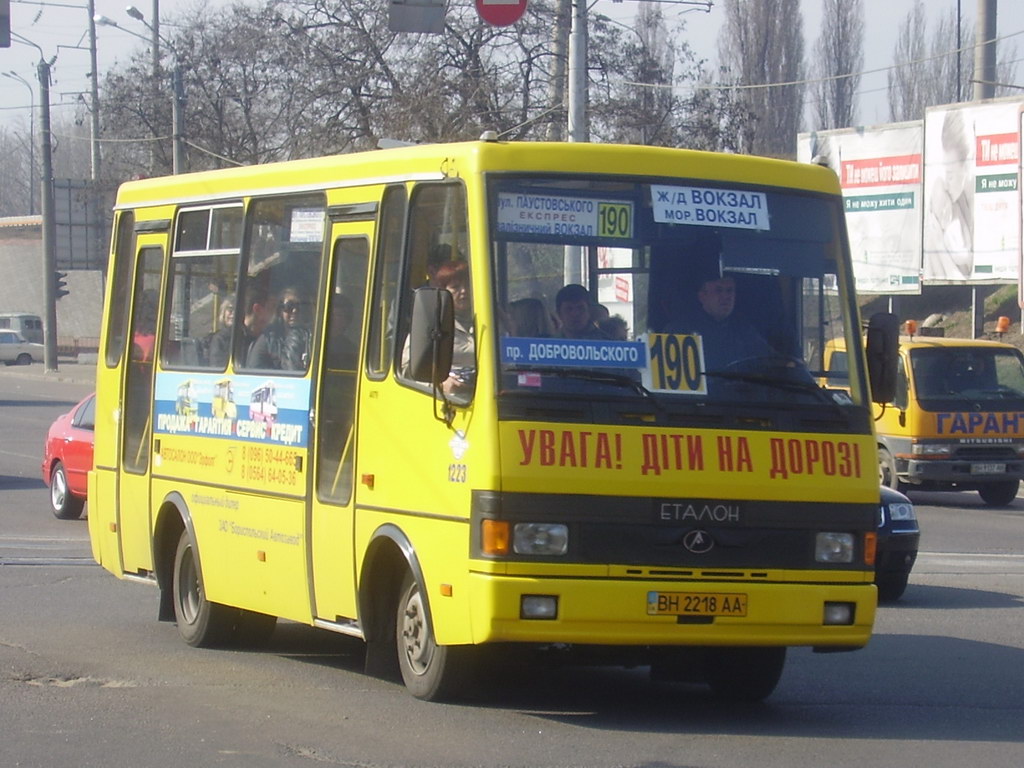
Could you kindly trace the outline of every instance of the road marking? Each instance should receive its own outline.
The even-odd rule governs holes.
[[[1024,554],[1004,553],[963,553],[919,552],[914,568],[915,571],[926,569],[955,569],[959,571],[976,571],[1009,573],[1024,572]]]

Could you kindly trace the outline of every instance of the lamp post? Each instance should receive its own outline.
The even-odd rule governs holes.
[[[160,74],[159,49],[161,42],[171,49],[175,61],[172,71],[172,173],[177,174],[183,172],[185,166],[184,143],[184,91],[180,68],[177,62],[177,54],[173,47],[159,35],[159,19],[151,24],[135,6],[128,6],[126,12],[130,17],[139,21],[151,31],[152,39],[121,25],[118,22],[103,15],[97,15],[93,18],[98,25],[115,27],[142,40],[149,42],[153,53],[152,63],[153,71],[154,89],[156,89]],[[154,0],[153,5],[155,17],[159,12],[159,0]],[[156,162],[156,150],[153,154],[153,165],[155,170]],[[154,104],[159,101],[158,91],[154,96]]]
[[[99,139],[100,126],[99,117],[98,72],[96,31],[95,20],[95,0],[87,0],[89,44],[91,69],[90,76],[91,103],[90,116],[91,150],[91,174],[94,181],[99,179],[101,161]]]
[[[52,61],[46,59],[40,46],[16,32],[11,31],[13,41],[36,48],[40,56],[37,69],[40,91],[41,198],[42,234],[42,260],[45,313],[44,334],[44,367],[47,372],[54,372],[58,370],[56,335],[56,241],[55,208],[52,161],[52,140],[50,120],[50,73]]]
[[[30,83],[20,75],[12,70],[12,71],[0,73],[5,77],[15,80],[25,85],[29,92],[30,96],[30,116],[29,123],[30,127],[29,162],[29,215],[35,215],[35,109],[34,92]]]

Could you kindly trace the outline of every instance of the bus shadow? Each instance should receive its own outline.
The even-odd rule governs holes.
[[[791,649],[780,685],[764,703],[738,704],[717,700],[705,685],[652,682],[647,666],[631,668],[530,664],[519,658],[492,656],[466,695],[448,706],[514,711],[537,719],[593,729],[656,734],[764,735],[821,739],[1021,742],[1019,720],[1020,692],[1024,686],[1024,649],[985,642],[945,637],[895,634],[874,636],[866,649],[850,654],[815,654],[807,648]],[[344,673],[363,675],[364,647],[360,640],[281,621],[264,652],[343,673],[336,683],[344,686]],[[408,696],[400,682],[377,680],[398,695]]]
[[[502,676],[502,685],[478,694],[466,703],[491,708],[510,708],[535,717],[588,728],[643,733],[742,735],[908,741],[969,741],[1020,742],[1019,708],[1024,650],[995,644],[951,638],[904,635],[875,636],[867,649],[851,655],[815,654],[808,649],[792,649],[778,689],[763,703],[740,705],[720,701],[704,686],[651,682],[646,669],[582,668],[546,671],[522,669],[519,674]]]

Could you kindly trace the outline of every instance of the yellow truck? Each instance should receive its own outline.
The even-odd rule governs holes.
[[[1015,346],[996,341],[953,338],[904,336],[900,338],[896,394],[892,402],[884,405],[876,421],[880,483],[898,490],[957,491],[976,490],[987,505],[1004,506],[1014,501],[1024,472],[1024,357]],[[847,362],[845,349],[839,343],[825,352],[829,383],[841,386]]]

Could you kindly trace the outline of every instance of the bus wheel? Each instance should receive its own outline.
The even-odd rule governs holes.
[[[66,520],[79,518],[83,509],[84,501],[72,495],[69,489],[65,468],[61,462],[57,462],[52,471],[50,481],[50,494],[51,506],[53,513],[57,518]]]
[[[456,697],[462,689],[469,671],[472,648],[467,646],[440,646],[436,644],[427,614],[421,586],[412,574],[407,572],[401,588],[397,611],[396,632],[399,665],[403,681],[412,695],[421,700],[438,701]]]
[[[187,531],[183,531],[176,552],[173,577],[173,604],[178,631],[187,644],[196,647],[209,647],[224,644],[231,635],[236,623],[237,612],[225,606],[206,600],[193,545]]]
[[[705,670],[705,679],[717,697],[734,702],[758,702],[768,697],[775,689],[781,677],[786,655],[786,647],[725,647],[708,649]]]
[[[1003,481],[980,486],[978,490],[979,495],[986,505],[993,506],[1007,506],[1016,498],[1019,487],[1019,480],[1012,480],[1010,481]]]

